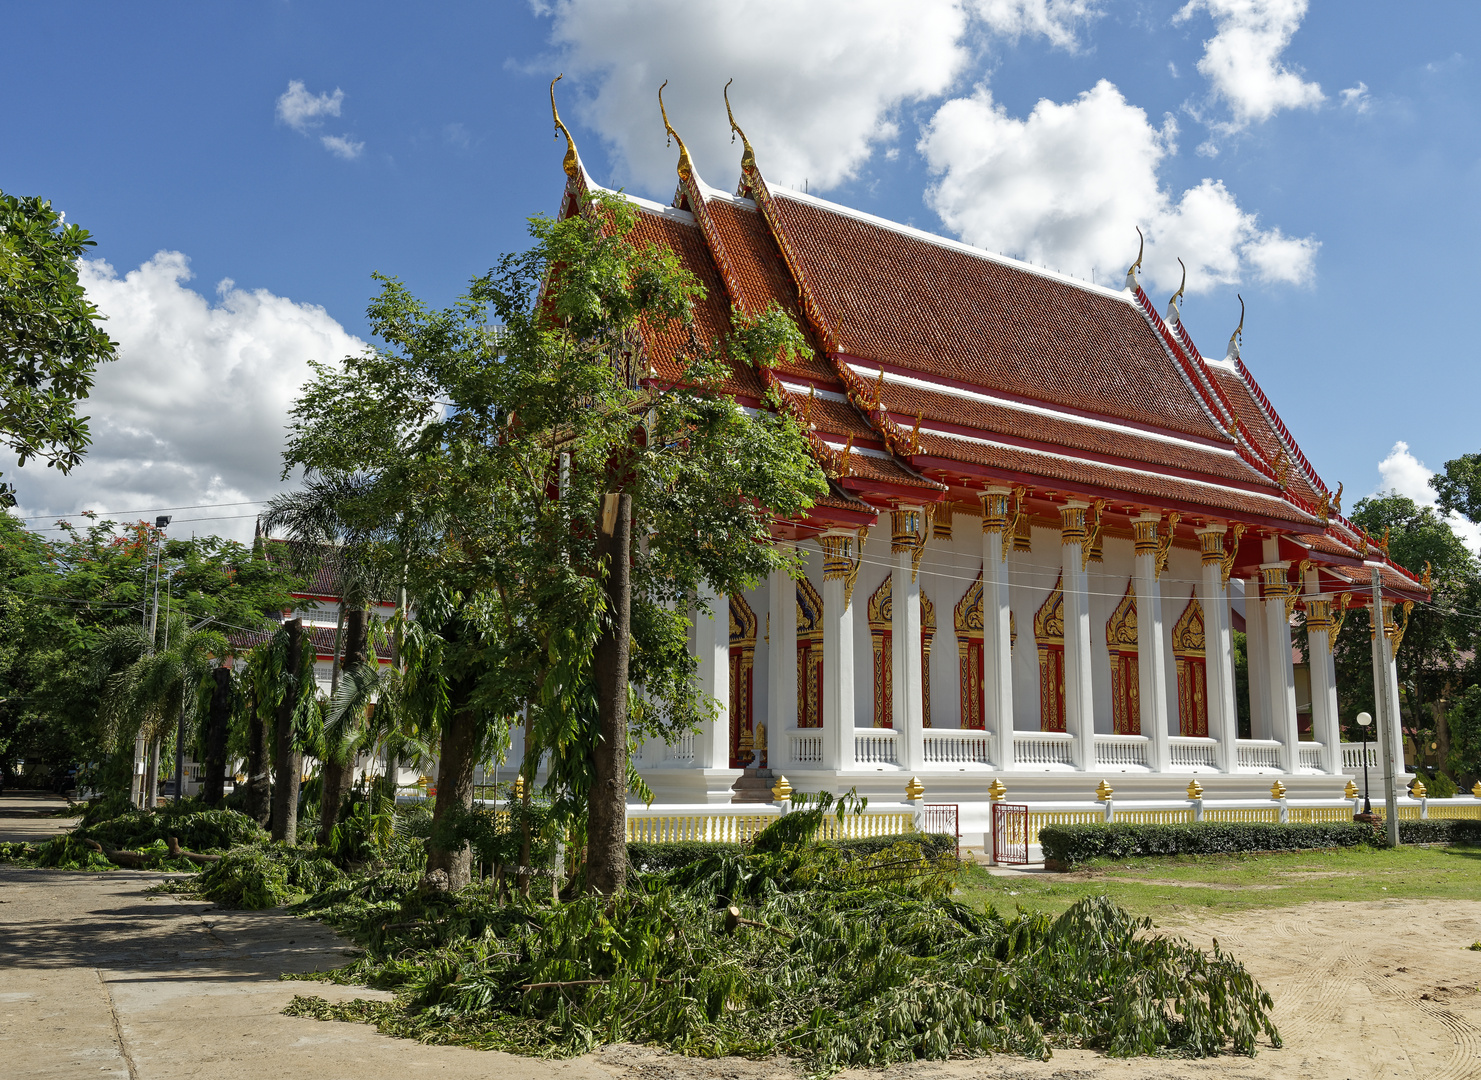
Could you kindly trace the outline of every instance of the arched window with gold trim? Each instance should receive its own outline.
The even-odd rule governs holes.
[[[1062,574],[1050,594],[1035,614],[1034,629],[1039,661],[1041,731],[1067,731],[1065,703],[1064,672],[1064,631]]]
[[[749,766],[753,757],[753,683],[757,620],[753,611],[741,595],[730,595],[729,600],[730,685],[729,702],[730,732],[729,768],[739,768]]]
[[[1129,580],[1125,594],[1116,607],[1106,625],[1106,639],[1110,657],[1113,730],[1116,734],[1140,735],[1137,607],[1134,582]]]
[[[964,729],[981,730],[985,728],[983,670],[983,653],[984,631],[982,600],[982,576],[980,571],[978,576],[954,608],[953,618],[958,648],[961,715],[960,725]],[[1016,643],[1016,619],[1010,610],[1010,647]]]
[[[1208,737],[1207,687],[1204,619],[1200,603],[1194,593],[1173,627],[1172,641],[1177,673],[1179,724],[1179,734],[1185,736]]]
[[[887,575],[882,583],[869,598],[867,612],[872,648],[873,726],[879,728],[893,728],[892,617],[892,575]],[[922,685],[923,701],[923,726],[931,727],[930,672],[930,650],[936,627],[934,606],[923,589],[920,594],[921,612]]]
[[[805,577],[797,581],[796,593],[797,615],[797,727],[802,728],[817,728],[822,726],[823,603],[819,594]]]

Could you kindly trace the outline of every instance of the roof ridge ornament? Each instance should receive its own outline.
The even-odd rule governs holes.
[[[1139,248],[1137,258],[1127,271],[1126,288],[1134,292],[1139,287],[1139,283],[1136,277],[1136,272],[1142,265],[1144,250],[1144,236],[1139,226],[1135,226],[1139,239]]]
[[[580,168],[578,155],[572,135],[559,116],[554,95],[554,85],[563,78],[563,72],[554,78],[550,85],[550,95],[553,120],[557,136],[564,134],[567,141],[567,149],[563,162],[563,168],[566,174],[573,180],[580,180]]]
[[[1232,361],[1241,361],[1242,330],[1245,314],[1245,305],[1240,294],[1236,294],[1240,302],[1241,312],[1239,324],[1231,335],[1225,360]]]
[[[1181,314],[1178,302],[1184,295],[1186,283],[1186,266],[1180,256],[1177,260],[1182,268],[1182,277],[1179,288],[1170,299],[1167,311],[1166,322],[1172,325],[1181,325]]]
[[[741,137],[743,148],[741,163],[743,175],[748,168],[755,170],[756,164],[754,151],[747,137],[735,120],[728,98],[728,87],[735,81],[732,77],[726,84],[723,93],[727,110],[727,115],[732,133],[732,145],[737,134]]]
[[[662,97],[662,92],[669,80],[665,79],[658,92],[661,115],[670,141],[677,141],[680,151],[678,166],[678,173],[685,181],[693,178],[693,166],[686,145],[668,120]]]

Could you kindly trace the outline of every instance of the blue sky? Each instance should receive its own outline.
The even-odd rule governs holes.
[[[428,301],[445,303],[503,252],[523,246],[524,217],[557,207],[562,145],[552,141],[545,87],[560,70],[562,110],[595,177],[667,201],[675,151],[664,146],[654,91],[668,77],[670,113],[710,184],[731,188],[737,171],[719,90],[733,76],[732,100],[771,181],[1099,280],[1123,274],[1139,223],[1152,237],[1144,280],[1160,304],[1177,285],[1176,255],[1193,266],[1183,317],[1205,352],[1220,355],[1246,298],[1245,358],[1320,472],[1358,496],[1386,481],[1421,495],[1426,466],[1481,448],[1472,305],[1478,237],[1478,5],[1258,0],[921,0],[786,0],[562,0],[547,4],[182,5],[120,8],[56,2],[7,27],[13,45],[0,76],[0,190],[48,197],[99,240],[87,281],[125,349],[90,403],[97,445],[73,476],[10,470],[28,515],[240,502],[189,527],[247,535],[254,501],[275,491],[284,412],[311,359],[332,360],[358,345],[373,271],[399,276]]]

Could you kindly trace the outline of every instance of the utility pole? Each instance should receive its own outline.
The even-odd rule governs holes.
[[[155,548],[156,558],[154,593],[152,609],[149,599],[149,568],[146,560],[144,580],[145,587],[141,631],[147,633],[149,654],[153,656],[158,610],[158,582],[161,550],[162,546],[155,536],[151,535],[151,542]],[[136,738],[134,768],[137,785],[135,804],[139,809],[145,809],[153,788],[153,780],[149,773],[153,750],[152,745],[146,747],[142,730]],[[155,519],[155,532],[161,532],[170,524],[171,517],[162,515]]]
[[[1391,847],[1399,845],[1398,813],[1392,731],[1397,719],[1392,713],[1390,693],[1387,628],[1383,613],[1381,574],[1380,567],[1371,567],[1372,621],[1372,649],[1377,723],[1385,792],[1387,838]]]

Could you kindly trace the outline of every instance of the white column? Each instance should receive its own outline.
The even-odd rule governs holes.
[[[783,569],[774,570],[769,580],[767,759],[772,766],[793,765],[788,759],[790,740],[786,733],[796,728],[797,714],[796,583]]]
[[[854,765],[854,662],[853,621],[847,595],[847,577],[852,565],[854,534],[850,532],[827,532],[818,538],[824,554],[823,618],[824,622],[823,661],[823,732],[825,769],[846,770]]]
[[[1274,729],[1270,718],[1265,634],[1260,578],[1258,573],[1245,581],[1246,656],[1249,685],[1250,723],[1251,737],[1257,739],[1274,738]]]
[[[982,540],[983,688],[984,726],[993,733],[993,763],[1000,771],[1012,770],[1014,762],[1010,603],[1007,560],[1012,538],[1007,532],[1010,489],[991,485],[981,496],[983,508]]]
[[[1166,682],[1167,662],[1163,630],[1163,615],[1160,584],[1161,513],[1143,513],[1134,520],[1139,704],[1141,734],[1149,738],[1149,763],[1154,771],[1165,772],[1170,768],[1169,719]]]
[[[1088,582],[1082,545],[1086,538],[1086,510],[1089,504],[1083,500],[1071,499],[1061,507],[1062,567],[1066,728],[1074,737],[1074,754],[1077,768],[1088,771],[1096,766],[1091,668],[1091,649]]]
[[[902,753],[901,766],[913,772],[923,767],[924,753],[920,591],[916,569],[924,540],[921,507],[903,507],[892,512],[892,717]]]
[[[1331,598],[1320,595],[1319,572],[1314,568],[1307,571],[1304,583],[1306,595],[1306,627],[1308,633],[1314,739],[1322,743],[1322,767],[1324,772],[1334,774],[1341,771],[1340,732],[1334,658],[1332,654],[1331,627]]]
[[[1207,686],[1206,691],[1210,733],[1218,742],[1216,761],[1221,772],[1233,772],[1237,764],[1236,742],[1238,723],[1228,588],[1223,571],[1226,525],[1219,523],[1205,526],[1198,531],[1201,546],[1202,568],[1199,596],[1204,615]]]
[[[1388,703],[1389,731],[1394,772],[1397,778],[1407,774],[1403,751],[1403,739],[1394,638],[1397,628],[1393,602],[1385,600],[1383,604],[1384,633],[1381,644],[1381,654],[1387,669],[1386,680]]]
[[[1290,588],[1287,578],[1290,563],[1277,560],[1262,563],[1260,567],[1264,579],[1265,593],[1262,603],[1268,706],[1273,737],[1282,743],[1281,756],[1283,772],[1295,773],[1298,763],[1298,739],[1293,662],[1291,652],[1291,637],[1286,601]],[[1277,541],[1267,539],[1267,556]]]
[[[695,737],[695,766],[706,769],[725,769],[729,767],[729,632],[728,601],[705,582],[699,588],[700,599],[709,605],[709,613],[697,606],[695,616],[697,675],[700,692],[717,699],[719,707],[713,720],[703,725]]]

